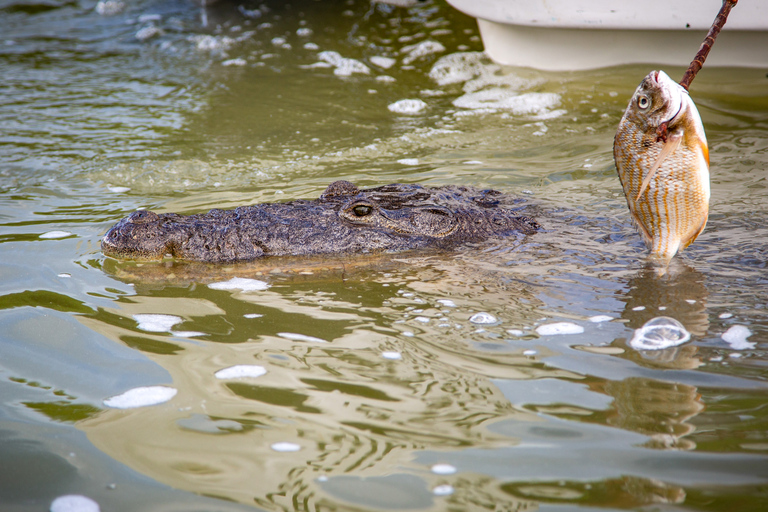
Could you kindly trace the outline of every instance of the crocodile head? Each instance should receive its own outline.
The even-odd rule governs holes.
[[[106,255],[122,259],[153,260],[168,256],[190,260],[215,262],[244,261],[266,256],[359,253],[427,248],[448,248],[457,244],[507,236],[517,233],[532,234],[539,226],[531,219],[520,215],[513,205],[518,201],[497,191],[452,186],[429,188],[413,185],[396,184],[362,190],[347,181],[338,181],[331,184],[318,199],[254,205],[193,215],[159,214],[146,210],[138,210],[115,224],[102,239],[102,251]]]

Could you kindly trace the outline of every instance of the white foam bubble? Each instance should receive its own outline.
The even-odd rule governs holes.
[[[407,54],[403,60],[403,64],[407,65],[423,57],[437,53],[445,52],[446,48],[441,43],[430,40],[426,40],[414,45],[404,47],[402,51]]]
[[[70,278],[72,277],[70,273],[59,273],[57,276],[60,278]]]
[[[524,335],[524,331],[519,329],[508,329],[506,332],[511,335],[514,336],[519,337]]]
[[[255,279],[235,277],[227,281],[208,284],[209,288],[217,290],[239,290],[245,292],[261,291],[266,290],[271,286],[268,283]]]
[[[346,58],[342,57],[338,52],[332,51],[323,51],[318,54],[318,58],[322,61],[326,62],[334,66],[334,74],[341,76],[349,76],[355,73],[366,74],[370,74],[370,69],[363,63],[354,59]]]
[[[72,235],[73,233],[66,231],[53,230],[55,231],[50,231],[39,235],[39,238],[44,239],[58,239],[68,237]]]
[[[123,409],[142,407],[160,404],[168,401],[174,397],[178,391],[174,388],[164,386],[150,386],[134,388],[123,393],[104,400],[103,402],[107,407]]]
[[[400,352],[394,351],[384,351],[386,352],[382,352],[382,356],[386,359],[393,360],[398,360],[402,359],[402,355]]]
[[[222,61],[221,64],[224,66],[244,66],[248,63],[245,59],[241,58],[232,58],[234,59],[230,59]]]
[[[167,332],[171,330],[173,326],[183,321],[183,319],[177,316],[162,314],[135,314],[133,316],[134,320],[138,322],[138,328],[148,332]]]
[[[595,323],[599,323],[608,321],[613,320],[613,317],[606,315],[597,315],[595,316],[589,317],[589,321]]]
[[[436,496],[446,496],[454,494],[454,487],[448,484],[443,484],[435,487],[432,492]]]
[[[461,82],[465,82],[488,70],[488,65],[484,63],[487,58],[483,52],[463,52],[461,53],[454,53],[440,58],[432,67],[429,73],[429,77],[435,81],[441,86]],[[498,70],[498,66],[492,65],[491,70]]]
[[[296,34],[301,37],[306,37],[312,35],[313,32],[312,29],[306,27],[302,27],[302,28],[297,29]]]
[[[457,468],[450,464],[444,463],[435,464],[430,468],[433,473],[441,475],[446,475],[453,474],[457,472]]]
[[[485,312],[480,312],[471,316],[469,320],[471,323],[478,324],[493,324],[498,322],[497,318],[489,313]]]
[[[278,442],[272,444],[271,447],[274,451],[283,452],[295,452],[301,450],[301,446],[297,444],[288,442]]]
[[[304,49],[315,51],[313,50],[319,50],[319,46],[316,43],[308,42],[303,45]]]
[[[159,36],[163,34],[163,31],[159,28],[153,25],[151,25],[142,28],[137,31],[134,36],[137,40],[142,42]]]
[[[380,75],[375,78],[377,82],[390,83],[394,82],[397,80],[395,78],[387,75]]]
[[[727,319],[733,317],[733,314],[731,313],[721,313],[718,318],[723,319]]]
[[[96,12],[101,15],[106,16],[110,16],[118,14],[124,10],[125,5],[122,1],[118,0],[100,0],[95,7]]]
[[[428,323],[430,322],[430,318],[422,316],[418,316],[414,318],[414,320],[423,323]]]
[[[450,307],[453,308],[457,307],[457,306],[454,301],[453,301],[449,299],[438,299],[437,302],[446,307]]]
[[[294,341],[299,341],[321,343],[327,343],[326,340],[314,337],[296,333],[280,332],[276,334],[283,338],[288,339]]]
[[[392,67],[396,63],[396,59],[380,56],[373,56],[369,59],[372,64],[384,69],[388,69]]]
[[[536,332],[540,335],[544,336],[551,335],[559,335],[580,334],[584,332],[584,328],[577,324],[570,322],[556,322],[553,323],[541,325],[536,328]]]
[[[636,329],[632,339],[630,340],[629,345],[636,350],[660,350],[673,347],[689,341],[691,335],[680,322],[673,318],[669,317],[657,317],[648,321],[641,328]]]
[[[219,379],[255,378],[259,377],[267,373],[267,371],[263,366],[255,365],[237,365],[219,370],[214,373],[214,376]]]
[[[250,313],[248,314],[243,314],[244,318],[252,319],[256,318],[260,318],[264,316],[263,314],[254,313]]]
[[[107,188],[110,192],[117,193],[122,193],[130,191],[130,187],[108,185]]]
[[[535,115],[548,114],[552,108],[560,104],[560,95],[553,93],[536,93],[536,92],[520,94],[510,89],[503,87],[497,87],[468,93],[456,98],[453,102],[454,106],[461,108],[473,110],[480,109],[507,110],[517,115]]]
[[[401,159],[396,162],[400,164],[402,165],[413,166],[414,166],[419,164],[419,160],[415,158],[404,158],[406,159]]]
[[[63,495],[54,499],[50,507],[50,512],[100,512],[100,508],[97,502],[90,498],[80,495]]]
[[[756,343],[747,341],[747,339],[752,333],[746,326],[740,325],[732,325],[726,332],[721,335],[722,339],[728,343],[732,349],[738,350],[755,349]]]
[[[427,105],[423,100],[417,99],[403,99],[388,105],[388,110],[395,113],[410,115],[417,114],[426,109]]]

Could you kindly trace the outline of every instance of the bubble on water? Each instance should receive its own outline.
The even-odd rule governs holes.
[[[384,351],[386,352],[382,352],[382,356],[386,359],[393,360],[398,360],[402,359],[402,355],[400,352],[394,351]]]
[[[561,102],[560,95],[555,93],[527,93],[521,94],[503,87],[495,87],[465,94],[454,100],[453,105],[460,108],[475,110],[479,109],[486,110],[508,110],[517,115],[548,115],[554,113],[550,110]]]
[[[276,442],[271,445],[271,447],[274,451],[281,452],[295,452],[301,450],[301,446],[295,443],[287,442]]]
[[[489,313],[485,312],[480,312],[471,316],[469,320],[471,323],[478,324],[493,324],[498,322],[497,318]]]
[[[167,332],[171,330],[173,326],[184,321],[181,317],[163,314],[135,314],[133,316],[134,320],[138,322],[138,328],[148,332]]]
[[[733,317],[733,314],[731,313],[721,313],[718,318],[723,319],[727,319]]]
[[[379,67],[384,69],[388,69],[396,63],[396,59],[380,56],[373,56],[369,58],[371,63]]]
[[[276,334],[283,338],[288,339],[292,341],[299,341],[321,343],[327,343],[326,340],[314,337],[296,333],[280,332]]]
[[[419,160],[415,158],[404,158],[406,159],[401,159],[396,162],[400,164],[402,165],[413,166],[414,166],[419,164]]]
[[[319,46],[316,43],[308,42],[303,45],[304,49],[313,51],[315,50],[319,50]]]
[[[70,278],[72,277],[70,273],[59,273],[57,276],[60,278]]]
[[[39,238],[44,239],[57,239],[64,238],[74,235],[70,232],[66,231],[53,230],[55,231],[50,231],[39,235]]]
[[[391,112],[408,115],[416,114],[426,109],[427,105],[425,102],[419,99],[403,99],[388,105],[388,108]]]
[[[178,391],[174,388],[164,386],[149,386],[134,388],[123,393],[104,400],[103,402],[107,407],[122,409],[135,408],[160,404],[168,401],[174,397]]]
[[[221,62],[223,63],[220,63],[224,66],[245,66],[247,63],[245,59],[241,58],[232,58],[234,59],[229,59]]]
[[[163,31],[159,28],[153,25],[149,25],[140,29],[136,32],[134,37],[139,41],[143,42],[148,40],[162,35]]]
[[[430,40],[426,40],[415,45],[407,46],[402,49],[402,52],[407,53],[407,55],[403,60],[403,64],[407,65],[423,57],[436,53],[440,53],[446,50],[445,46],[438,42]]]
[[[691,336],[682,323],[671,317],[657,317],[648,321],[641,328],[636,329],[632,339],[630,340],[629,345],[636,350],[660,350],[676,346],[687,342]]]
[[[393,77],[386,75],[381,75],[376,77],[376,81],[386,83],[391,83],[396,81],[397,80]]]
[[[263,366],[255,365],[246,365],[237,365],[222,369],[215,372],[214,376],[219,379],[255,378],[265,375],[267,371]]]
[[[227,50],[236,43],[236,40],[227,36],[197,35],[188,37],[188,41],[194,43],[197,50],[201,51],[205,51],[213,53],[221,53]]]
[[[584,328],[577,324],[570,322],[556,322],[553,323],[541,325],[536,328],[536,332],[540,335],[544,336],[553,335],[559,335],[580,334],[584,332]]]
[[[506,332],[511,335],[514,336],[519,337],[524,335],[524,331],[519,329],[508,329]]]
[[[256,318],[260,318],[264,316],[263,314],[254,313],[250,313],[248,314],[243,314],[244,318],[252,319]]]
[[[80,495],[62,495],[53,500],[50,507],[50,512],[100,512],[100,508],[97,502],[90,498]]]
[[[440,58],[432,67],[429,73],[430,78],[442,86],[450,84],[468,81],[484,72],[493,71],[500,69],[497,65],[486,65],[487,57],[484,52],[464,52],[460,53],[454,53]]]
[[[95,7],[95,11],[99,14],[105,16],[110,16],[118,14],[124,10],[125,4],[120,0],[100,0]]]
[[[448,484],[442,484],[444,485],[439,485],[434,488],[432,492],[436,496],[446,496],[454,494],[454,487]]]
[[[479,165],[483,164],[483,162],[478,160],[467,160],[469,161],[464,161],[463,164],[470,165]]]
[[[747,339],[752,333],[746,326],[740,325],[732,325],[726,332],[722,334],[721,338],[729,344],[732,349],[738,350],[755,349],[756,343],[747,341]]]
[[[414,318],[414,320],[423,323],[428,323],[430,322],[430,318],[422,316],[418,316]]]
[[[110,192],[117,193],[122,193],[130,191],[130,187],[108,185],[107,188]]]
[[[453,308],[457,307],[457,306],[454,301],[453,301],[449,299],[438,299],[437,302],[446,307],[450,307]]]
[[[646,307],[644,306],[637,306],[632,308],[633,311],[642,311],[646,309]]]
[[[431,471],[436,474],[442,475],[446,475],[453,474],[457,472],[457,468],[450,464],[444,463],[435,464],[431,467]]]
[[[318,54],[318,58],[322,61],[326,62],[334,66],[334,74],[341,76],[349,76],[355,73],[366,74],[370,74],[370,69],[363,63],[354,59],[346,58],[342,57],[338,52],[332,51],[323,51]]]
[[[227,281],[208,284],[209,288],[217,290],[239,290],[245,292],[262,291],[267,290],[270,286],[269,284],[263,281],[247,278],[240,278],[236,277]]]
[[[528,356],[533,356],[537,354],[538,353],[537,350],[532,349],[528,349],[528,350],[523,351],[523,355]]]
[[[613,320],[613,317],[606,315],[597,315],[595,316],[589,317],[589,321],[595,323],[599,323],[608,321]]]

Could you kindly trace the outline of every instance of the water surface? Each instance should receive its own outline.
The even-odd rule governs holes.
[[[612,160],[612,138],[629,96],[654,64],[575,73],[549,73],[496,66],[485,58],[475,24],[442,2],[428,1],[406,10],[357,2],[220,2],[207,9],[182,1],[129,1],[112,15],[105,3],[0,1],[0,335],[0,500],[8,510],[47,510],[57,495],[87,495],[105,510],[708,510],[759,510],[768,506],[767,408],[768,267],[768,79],[764,70],[704,68],[691,87],[711,144],[713,200],[708,230],[663,274],[645,265],[645,248],[631,223]],[[274,261],[216,267],[168,261],[141,265],[104,258],[98,240],[114,222],[138,208],[191,213],[260,202],[315,197],[336,178],[371,187],[392,182],[486,186],[524,197],[536,205],[544,232],[518,241],[476,245],[453,252]],[[691,341],[664,351],[639,351],[628,345],[636,329],[657,316],[675,317],[691,334]],[[127,409],[108,406],[122,393],[151,385],[177,390],[167,402]],[[217,371],[240,365],[255,371],[250,377],[218,378]],[[722,335],[735,326],[749,330],[746,340]],[[562,323],[567,334],[552,334],[551,325]]]

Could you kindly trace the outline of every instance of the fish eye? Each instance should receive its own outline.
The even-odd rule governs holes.
[[[373,207],[369,205],[363,204],[358,204],[351,209],[354,215],[358,217],[362,217],[370,215],[373,211]]]
[[[637,104],[639,108],[644,110],[648,108],[650,105],[650,100],[645,96],[640,96],[637,101]]]

